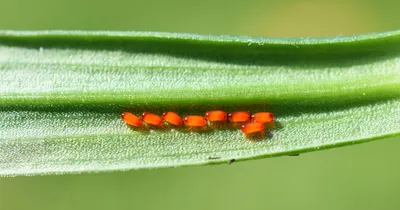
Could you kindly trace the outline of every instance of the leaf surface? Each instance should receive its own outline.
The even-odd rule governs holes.
[[[0,175],[6,176],[122,170],[207,164],[226,162],[231,159],[241,160],[292,154],[352,144],[398,135],[400,131],[400,31],[363,35],[350,37],[281,39],[163,33],[54,31],[28,32],[0,31]],[[191,114],[202,115],[211,108],[229,111],[248,110],[253,113],[259,111],[272,111],[276,116],[276,128],[270,129],[265,137],[252,142],[244,136],[239,129],[228,126],[199,131],[184,129],[152,129],[148,132],[130,128],[121,121],[120,115],[124,110],[137,114],[148,111],[160,114],[165,111],[173,111],[182,116]]]

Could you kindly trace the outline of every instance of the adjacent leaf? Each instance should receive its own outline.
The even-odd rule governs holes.
[[[292,154],[362,142],[400,134],[400,31],[358,36],[315,39],[281,39],[160,33],[94,32],[55,31],[29,32],[1,31],[0,39],[0,174],[4,176],[136,169],[226,162],[231,159],[239,160]],[[120,119],[121,112],[130,111],[139,114],[144,110],[160,114],[164,111],[175,111],[181,115],[201,114],[210,109],[261,111],[265,110],[275,112],[277,124],[262,141],[249,141],[238,129],[218,128],[202,132],[179,129],[164,129],[145,132],[129,128]]]

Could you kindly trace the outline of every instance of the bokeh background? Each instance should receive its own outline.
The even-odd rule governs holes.
[[[54,209],[68,210],[73,209],[203,209],[314,209],[351,210],[400,209],[400,152],[400,137],[369,143],[305,154],[295,157],[285,157],[265,159],[220,165],[120,172],[74,175],[0,178],[0,210],[29,209],[41,210]],[[65,29],[72,30],[120,30],[157,31],[283,37],[308,36],[339,36],[400,29],[400,0],[381,0],[377,1],[361,0],[296,0],[214,0],[191,1],[186,0],[0,0],[0,29],[31,30]]]

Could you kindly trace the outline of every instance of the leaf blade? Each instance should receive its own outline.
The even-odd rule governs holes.
[[[112,170],[214,163],[233,159],[248,159],[267,156],[274,156],[338,146],[399,134],[400,60],[400,32],[395,32],[346,38],[282,40],[255,38],[210,37],[183,35],[114,33],[54,32],[1,32],[0,37],[0,70],[4,75],[0,93],[0,118],[2,134],[0,134],[0,175],[38,174]],[[145,134],[129,130],[119,119],[119,112],[130,110],[134,112],[174,110],[183,115],[193,113],[200,114],[211,108],[221,108],[229,111],[243,109],[252,111],[271,110],[276,114],[282,129],[273,130],[269,139],[259,142],[247,142],[239,130],[215,130],[203,133],[168,131],[154,131]],[[212,161],[207,157],[221,157]],[[168,46],[174,46],[171,51],[166,50]],[[312,54],[318,57],[308,59]],[[122,43],[134,45],[126,47]],[[143,50],[146,45],[151,49]]]

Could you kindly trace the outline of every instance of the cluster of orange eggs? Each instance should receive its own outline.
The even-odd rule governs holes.
[[[186,116],[182,119],[179,115],[173,112],[164,112],[161,116],[148,112],[144,112],[141,117],[139,117],[129,112],[123,112],[121,115],[122,120],[127,124],[139,128],[143,126],[143,122],[149,125],[159,127],[164,127],[165,122],[172,126],[180,127],[184,125],[188,127],[203,127],[207,125],[207,121],[211,123],[222,123],[226,122],[237,123],[241,123],[241,130],[245,135],[249,134],[260,133],[264,135],[265,123],[269,123],[273,121],[274,117],[273,113],[269,112],[258,112],[251,115],[248,111],[239,111],[235,112],[227,113],[221,110],[212,110],[205,113],[205,116],[196,115],[192,115]]]

